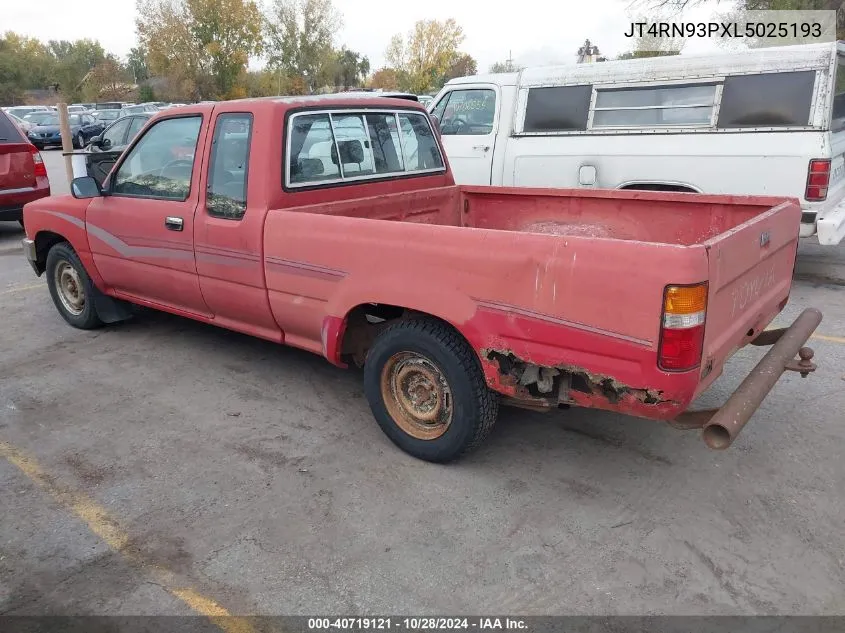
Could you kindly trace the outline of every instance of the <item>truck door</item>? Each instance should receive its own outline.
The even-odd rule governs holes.
[[[490,84],[469,84],[457,87],[444,94],[431,111],[439,121],[443,144],[455,179],[458,184],[475,185],[491,185],[493,154],[501,107],[501,96],[498,86]]]
[[[196,214],[194,242],[201,290],[217,324],[281,343],[284,338],[269,308],[262,257],[263,224],[267,210],[264,192],[266,174],[280,178],[280,174],[267,166],[267,157],[278,151],[278,141],[268,133],[265,138],[253,136],[254,119],[262,116],[261,111],[255,114],[237,111],[237,103],[222,105],[233,110],[220,112],[221,106],[216,107],[212,134],[209,142],[206,186]]]
[[[199,199],[200,167],[202,161],[197,159],[197,144],[207,128],[200,113],[161,119],[149,128],[126,154],[106,181],[104,196],[92,200],[87,210],[86,223],[90,246],[96,267],[107,284],[129,299],[137,299],[202,316],[209,316],[209,311],[201,295],[193,247],[193,218]]]

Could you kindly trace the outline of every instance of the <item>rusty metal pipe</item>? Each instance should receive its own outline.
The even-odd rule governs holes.
[[[707,446],[713,449],[724,449],[730,446],[786,369],[801,371],[794,360],[796,354],[800,354],[807,372],[812,371],[814,367],[810,361],[812,357],[812,350],[803,347],[822,320],[822,313],[814,308],[806,308],[795,320],[790,327],[782,331],[778,339],[726,402],[703,427],[702,436]]]

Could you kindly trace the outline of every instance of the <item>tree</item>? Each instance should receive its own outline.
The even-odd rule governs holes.
[[[400,85],[398,74],[394,68],[384,67],[374,72],[369,81],[369,87],[374,89],[391,90],[398,90]]]
[[[82,90],[83,97],[92,101],[105,100],[109,101],[125,99],[132,89],[131,76],[115,57],[110,55],[106,59],[95,66],[86,76]]]
[[[441,80],[458,56],[458,49],[465,37],[461,28],[453,18],[444,21],[432,20],[419,20],[405,38],[398,34],[393,36],[385,53],[387,62],[400,73],[401,88],[419,94],[428,92]]]
[[[362,79],[366,77],[369,73],[370,65],[368,58],[354,51],[342,47],[336,54],[332,65],[333,85],[346,89],[359,86]]]
[[[47,46],[36,39],[19,35],[13,32],[8,32],[0,37],[0,102],[7,104],[16,104],[22,101],[24,91],[28,89],[39,89],[44,88],[52,81],[52,77],[55,66],[55,60]]]
[[[249,59],[262,51],[263,17],[255,0],[138,0],[138,14],[136,25],[141,48],[146,51],[146,60],[151,73],[162,75],[191,94],[197,100],[208,97],[223,98],[237,96],[240,92],[236,84],[243,79]]]
[[[63,40],[59,41],[53,40],[48,42],[48,47],[55,61],[54,69],[52,73],[52,82],[57,83],[64,99],[75,102],[81,98],[84,80],[95,67],[106,59],[106,54],[99,42],[88,39],[83,39],[72,42]]]
[[[679,55],[686,42],[686,38],[670,37],[658,37],[649,33],[649,29],[660,22],[670,21],[665,17],[651,19],[639,16],[636,21],[642,25],[642,34],[635,38],[633,49],[623,53],[616,58],[620,60]]]
[[[156,100],[156,96],[153,87],[145,84],[140,86],[138,90],[138,100],[143,103],[147,102],[151,102]]]
[[[132,75],[134,83],[139,83],[144,81],[149,78],[149,70],[147,64],[145,48],[140,47],[133,47],[127,57],[127,70]]]
[[[329,0],[275,0],[266,18],[265,45],[269,67],[291,78],[300,77],[310,91],[322,83],[334,80],[330,75],[336,61],[334,47],[334,36],[342,27],[342,19]]]
[[[489,69],[489,73],[503,73],[516,72],[522,69],[523,67],[519,65],[515,65],[511,59],[506,60],[508,61],[502,62],[497,62],[491,65]]]
[[[477,62],[473,57],[465,53],[458,53],[447,70],[442,80],[441,84],[455,78],[475,75],[477,72]]]

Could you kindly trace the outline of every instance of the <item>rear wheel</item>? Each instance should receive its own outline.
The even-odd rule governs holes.
[[[97,314],[94,301],[97,290],[84,268],[78,256],[70,245],[64,242],[54,245],[49,251],[46,262],[47,283],[52,299],[62,317],[71,325],[80,329],[95,329],[103,324]]]
[[[480,445],[492,428],[498,413],[498,398],[486,385],[481,367],[473,350],[461,336],[444,323],[428,319],[412,319],[399,322],[386,328],[371,347],[365,362],[365,393],[376,420],[389,439],[404,451],[417,458],[432,462],[449,462]]]

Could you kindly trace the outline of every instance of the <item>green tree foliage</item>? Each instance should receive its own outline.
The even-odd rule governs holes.
[[[182,91],[195,99],[236,97],[240,95],[236,85],[245,72],[250,57],[259,54],[262,48],[263,17],[255,0],[138,0],[138,12],[136,23],[141,48],[146,51],[146,62],[151,73],[167,77],[174,91]]]
[[[131,49],[127,59],[127,70],[132,75],[133,79],[136,83],[142,82],[148,79],[150,75],[148,69],[145,49],[141,47],[135,47]]]
[[[341,28],[342,18],[329,0],[274,0],[266,18],[265,49],[269,67],[291,78],[301,78],[310,91],[333,79],[336,57],[334,46],[334,36]]]
[[[385,53],[389,65],[397,71],[401,83],[400,88],[419,94],[426,93],[437,87],[459,56],[459,48],[465,37],[462,28],[451,18],[444,21],[434,20],[421,20],[415,23],[414,28],[404,37],[400,34],[394,35]]]

